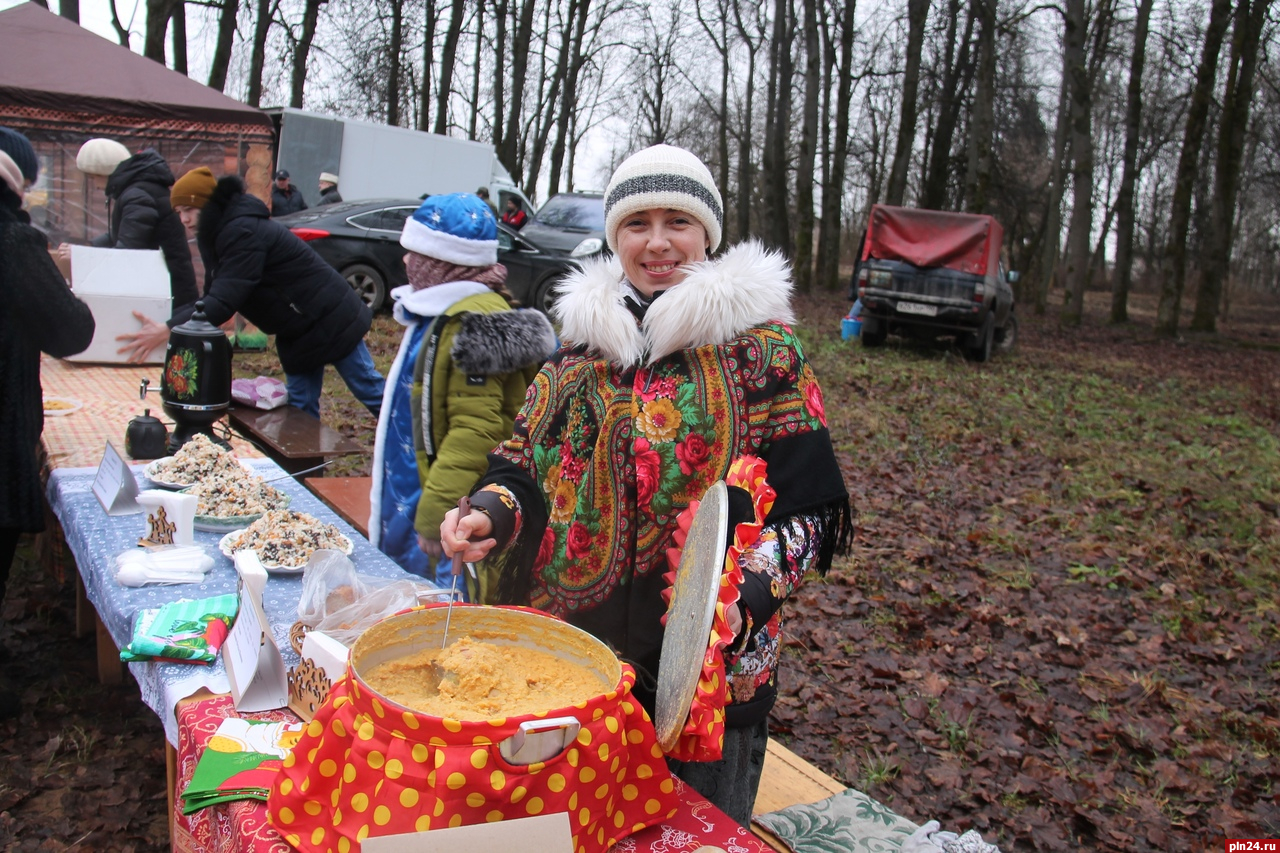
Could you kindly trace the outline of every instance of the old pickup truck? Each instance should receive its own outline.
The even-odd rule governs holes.
[[[859,256],[851,297],[862,300],[860,341],[867,347],[881,346],[888,334],[924,339],[952,336],[970,360],[985,362],[995,349],[1008,350],[1013,346],[1018,331],[1011,283],[1018,281],[1016,272],[1006,273],[1000,256],[1004,230],[993,216],[873,205]]]

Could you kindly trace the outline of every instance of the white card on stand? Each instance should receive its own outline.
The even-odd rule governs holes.
[[[108,441],[105,446],[105,450],[92,486],[93,491],[108,515],[124,515],[142,512],[143,508],[137,501],[139,490],[133,474],[123,458]]]
[[[237,618],[222,648],[223,659],[227,669],[235,708],[240,711],[253,712],[284,708],[289,700],[286,672],[283,659],[276,644],[262,605],[262,596],[267,580],[267,572],[253,551],[240,551],[235,554],[236,569],[240,576],[240,603]]]

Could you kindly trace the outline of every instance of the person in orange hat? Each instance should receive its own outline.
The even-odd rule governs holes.
[[[384,383],[363,340],[372,323],[372,312],[338,272],[285,226],[273,220],[264,202],[247,192],[238,175],[216,178],[206,166],[190,171],[176,181],[171,191],[171,202],[190,234],[195,236],[207,274],[202,302],[207,321],[221,326],[238,312],[268,335],[276,335],[276,347],[286,378],[290,404],[317,418],[325,367],[333,364],[355,397],[377,418],[381,408]],[[194,305],[171,318],[171,327],[190,318]]]

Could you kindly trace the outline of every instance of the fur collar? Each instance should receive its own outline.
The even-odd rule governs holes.
[[[451,357],[462,371],[474,375],[497,375],[539,365],[555,351],[557,342],[554,330],[546,316],[535,309],[518,309],[491,313],[467,312],[462,315],[460,328],[451,347]]]
[[[718,259],[689,265],[687,278],[652,302],[642,323],[638,323],[622,301],[626,292],[620,263],[616,257],[585,263],[582,270],[569,275],[561,285],[554,310],[566,341],[585,346],[618,366],[655,362],[681,349],[727,342],[750,328],[769,321],[794,323],[790,299],[792,287],[789,267],[783,256],[752,240],[733,247]]]

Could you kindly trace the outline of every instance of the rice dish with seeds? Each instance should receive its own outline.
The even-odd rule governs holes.
[[[267,512],[226,545],[230,552],[247,549],[256,551],[260,562],[269,566],[303,567],[313,552],[320,549],[334,549],[349,554],[353,543],[335,527],[308,514],[289,510],[273,510]]]
[[[287,495],[273,487],[260,477],[249,473],[238,465],[234,471],[217,471],[182,492],[198,497],[197,515],[215,518],[230,518],[260,515],[274,509],[285,509],[289,503]]]
[[[202,433],[198,433],[188,441],[169,459],[156,461],[148,470],[148,476],[173,484],[191,485],[218,473],[245,473],[243,469],[233,454],[213,441]]]

